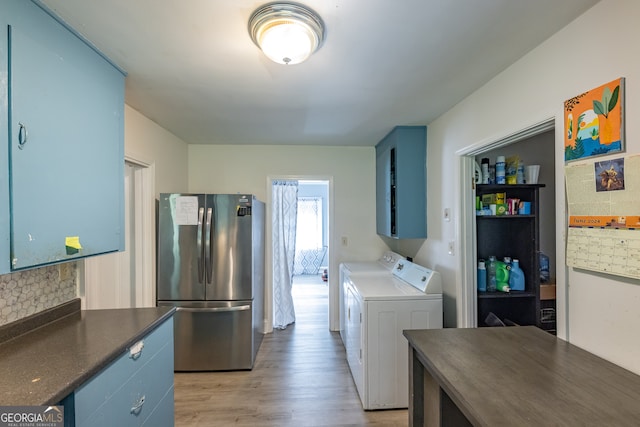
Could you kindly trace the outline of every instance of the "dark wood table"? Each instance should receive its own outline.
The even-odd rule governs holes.
[[[467,329],[404,330],[404,334],[409,342],[409,426],[538,426],[640,426],[640,376],[555,337],[533,326]]]

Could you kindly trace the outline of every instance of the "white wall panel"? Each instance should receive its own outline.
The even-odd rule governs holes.
[[[629,49],[640,36],[640,2],[633,0],[603,0],[477,91],[428,126],[428,220],[429,238],[418,251],[416,261],[442,272],[445,291],[445,319],[460,319],[456,284],[459,279],[457,255],[447,255],[447,241],[460,238],[456,236],[459,220],[457,193],[460,185],[456,151],[475,143],[494,141],[552,117],[556,119],[556,211],[558,260],[564,262],[564,225],[565,209],[563,166],[563,101],[619,77],[626,77],[626,135],[627,153],[640,153],[640,122],[634,119],[638,114],[640,99],[640,58]],[[558,333],[573,343],[640,374],[640,341],[637,336],[640,325],[640,282],[569,269],[566,275],[558,271]],[[441,213],[444,207],[452,207],[452,222],[443,221]]]

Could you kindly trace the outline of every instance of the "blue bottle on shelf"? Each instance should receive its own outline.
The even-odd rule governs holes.
[[[477,283],[478,291],[482,291],[483,292],[487,290],[487,273],[485,263],[486,262],[482,259],[478,261],[477,278]]]
[[[525,280],[524,273],[519,266],[519,259],[513,259],[509,276],[509,286],[511,290],[516,291],[525,291]]]

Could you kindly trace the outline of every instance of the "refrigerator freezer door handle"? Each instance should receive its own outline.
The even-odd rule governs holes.
[[[197,241],[198,263],[198,279],[200,283],[203,283],[204,279],[203,250],[202,241],[203,226],[204,208],[199,208],[198,217]]]
[[[212,208],[208,208],[206,218],[205,246],[205,255],[206,277],[206,283],[211,283],[212,279],[212,268],[211,245],[211,238],[212,212]]]
[[[198,308],[181,307],[177,307],[175,311],[194,312],[220,312],[243,311],[250,310],[251,306],[249,305],[240,305],[242,306],[220,307]]]

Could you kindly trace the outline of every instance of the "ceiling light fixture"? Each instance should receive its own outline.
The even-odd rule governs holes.
[[[321,46],[324,40],[325,30],[324,24],[320,16],[312,10],[301,4],[288,2],[274,2],[262,6],[255,10],[250,18],[248,27],[252,40],[264,53],[268,58],[277,63],[288,65],[297,64],[303,62]]]

